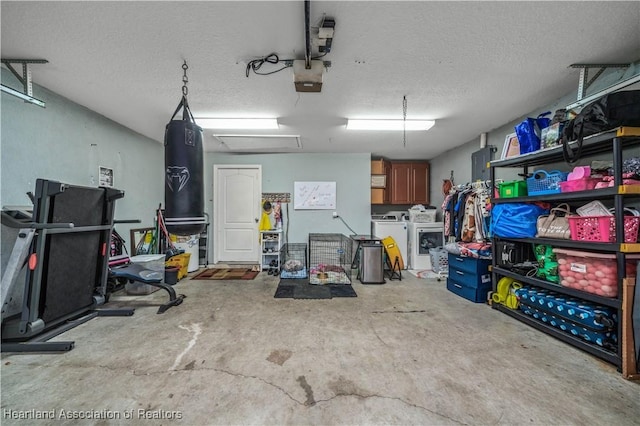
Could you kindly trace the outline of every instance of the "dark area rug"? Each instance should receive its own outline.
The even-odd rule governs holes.
[[[213,268],[209,269],[206,269],[190,279],[194,280],[252,280],[260,273],[257,271],[253,271],[247,268]]]
[[[291,285],[278,285],[276,292],[274,295],[274,298],[293,298],[294,296],[294,290],[295,286]]]
[[[358,297],[355,291],[351,285],[337,284],[335,285],[329,285],[331,292],[332,297]]]
[[[279,284],[273,298],[315,299],[330,299],[336,297],[357,297],[356,293],[353,289],[351,285],[343,284],[313,285],[309,283],[308,279],[282,279]]]
[[[296,299],[331,299],[332,297],[330,289],[326,286],[318,285],[299,285],[294,287],[293,298]]]

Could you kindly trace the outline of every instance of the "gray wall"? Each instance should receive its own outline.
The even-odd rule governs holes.
[[[333,210],[294,210],[293,205],[294,181],[336,181],[336,210],[346,223],[359,234],[370,234],[370,154],[258,154],[244,155],[220,153],[205,153],[205,198],[207,202],[205,209],[213,218],[213,165],[248,164],[258,164],[262,166],[262,192],[291,192],[292,202],[288,206],[289,222],[288,241],[292,243],[299,242],[307,242],[309,233],[342,233],[348,236],[352,232],[338,219],[332,219]],[[287,215],[287,205],[282,205],[282,210]],[[214,259],[211,253],[208,260]]]
[[[30,104],[5,93],[1,94],[1,164],[0,201],[1,206],[31,204],[26,192],[34,191],[36,178],[50,179],[70,184],[86,186],[98,186],[98,167],[103,166],[114,170],[114,187],[125,191],[125,197],[116,202],[115,219],[140,219],[143,223],[133,225],[121,224],[116,227],[129,244],[129,228],[152,226],[156,207],[164,200],[164,149],[162,144],[132,131],[94,112],[35,84],[33,96],[46,102],[46,109]],[[22,87],[8,70],[2,69],[2,84],[17,88]],[[3,266],[6,259],[5,235],[10,240],[10,232],[3,232]]]
[[[471,154],[480,149],[480,135],[475,139],[470,141],[431,160],[431,204],[438,207],[438,217],[441,218],[441,207],[444,197],[442,190],[443,179],[448,179],[452,169],[454,173],[455,184],[463,184],[471,181]],[[519,117],[487,132],[487,145],[493,145],[498,148],[494,158],[499,159],[507,135],[515,132],[514,127],[527,117],[534,117],[543,112],[550,111],[552,117],[555,110],[564,108],[577,100],[578,73],[576,69],[576,90],[559,98],[550,105],[543,106],[525,116]],[[636,62],[626,70],[614,69],[605,72],[587,91],[587,96],[619,81],[624,80],[640,73],[640,62]],[[521,179],[516,173],[523,172],[518,169],[509,169],[503,168],[496,170],[497,174],[496,178],[507,181]],[[551,164],[540,168],[547,170],[557,169],[570,172],[574,166],[588,164],[590,160],[585,163],[580,162],[570,165],[564,163]],[[608,159],[605,155],[602,159]],[[638,89],[634,86],[629,88]]]

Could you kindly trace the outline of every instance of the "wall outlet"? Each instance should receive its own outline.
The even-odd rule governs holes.
[[[338,217],[338,215],[336,211],[333,212],[333,217],[336,218]]]

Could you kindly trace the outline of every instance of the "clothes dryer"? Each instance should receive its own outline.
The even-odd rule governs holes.
[[[415,270],[425,270],[432,269],[430,250],[437,247],[442,247],[444,242],[443,229],[443,222],[421,223],[415,223],[411,222],[408,224],[409,238],[409,268]]]

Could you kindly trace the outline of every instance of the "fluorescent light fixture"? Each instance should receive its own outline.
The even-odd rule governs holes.
[[[276,118],[196,118],[196,122],[200,127],[208,129],[279,129],[278,123]]]
[[[348,119],[347,126],[347,130],[402,130],[406,129],[408,131],[425,131],[430,129],[435,124],[435,120],[413,120],[391,119]]]

